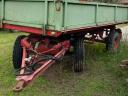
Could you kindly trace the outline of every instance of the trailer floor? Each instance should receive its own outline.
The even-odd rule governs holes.
[[[5,32],[1,31],[0,34],[0,96],[128,96],[128,83],[126,82],[126,78],[128,78],[128,71],[121,70],[119,67],[120,61],[124,59],[128,58],[128,45],[127,45],[123,43],[121,49],[120,53],[116,54],[110,54],[106,52],[104,52],[104,48],[105,46],[101,44],[88,44],[86,47],[87,60],[86,61],[87,65],[87,69],[85,72],[77,74],[71,71],[71,60],[70,55],[66,56],[64,60],[60,63],[57,63],[51,67],[46,71],[44,75],[35,80],[32,85],[25,88],[22,92],[18,93],[16,93],[12,92],[12,88],[14,87],[15,83],[15,77],[13,73],[12,58],[12,50],[14,41],[17,36],[22,34],[24,33],[15,33]]]

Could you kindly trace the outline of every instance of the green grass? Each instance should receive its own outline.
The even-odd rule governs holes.
[[[45,75],[41,76],[34,81],[31,85],[25,88],[22,92],[18,93],[14,93],[12,90],[16,83],[12,64],[12,54],[13,44],[17,36],[22,34],[24,33],[13,33],[5,32],[1,31],[0,34],[0,96],[128,96],[128,83],[126,83],[125,79],[128,78],[128,71],[124,70],[121,70],[119,66],[121,60],[128,58],[128,46],[123,44],[122,45],[120,49],[120,52],[116,54],[112,54],[105,52],[103,44],[86,44],[86,60],[87,68],[85,72],[77,74],[72,72],[71,67],[68,66],[71,65],[71,60],[70,58],[66,59],[60,64],[56,64],[50,68],[49,69],[45,74]]]

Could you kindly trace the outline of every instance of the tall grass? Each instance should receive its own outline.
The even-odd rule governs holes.
[[[70,67],[69,66],[72,59],[68,58],[67,58],[70,62],[65,62],[66,59],[63,60],[65,61],[58,64],[55,64],[49,68],[45,74],[45,75],[41,76],[34,81],[32,85],[30,85],[23,90],[22,92],[18,93],[13,93],[12,89],[16,83],[14,73],[13,75],[12,55],[13,46],[15,39],[18,35],[22,35],[24,33],[16,33],[0,32],[0,96],[128,96],[128,84],[125,80],[128,76],[128,71],[126,70],[121,70],[119,66],[121,60],[126,59],[128,58],[128,47],[127,42],[121,44],[120,52],[119,52],[115,54],[111,54],[105,51],[105,44],[96,43],[90,44],[85,43],[86,49],[86,61],[87,67],[86,71],[80,74],[79,74],[72,72]]]

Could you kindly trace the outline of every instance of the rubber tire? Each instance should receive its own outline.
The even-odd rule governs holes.
[[[119,30],[120,29],[116,29],[111,32],[110,33],[106,39],[106,50],[109,52],[117,52],[119,48],[120,42],[121,39],[120,34],[123,34],[117,30]],[[114,46],[114,42],[117,37],[118,41],[118,48],[115,49]]]
[[[21,68],[22,59],[23,49],[21,45],[21,40],[27,36],[22,35],[20,37],[19,35],[15,41],[13,49],[13,58],[12,62],[13,60],[13,65],[14,69],[18,69]]]
[[[74,57],[73,68],[74,72],[82,72],[84,70],[85,62],[85,52],[84,39],[83,37],[79,37],[81,38],[77,38],[74,42]]]

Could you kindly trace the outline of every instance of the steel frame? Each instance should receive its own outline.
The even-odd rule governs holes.
[[[56,60],[57,60],[64,56],[67,50],[69,49],[70,45],[70,41],[68,40],[61,42],[55,45],[51,48],[50,48],[46,51],[41,52],[37,52],[37,50],[33,49],[29,42],[27,42],[27,38],[26,38],[22,40],[21,43],[21,44],[23,48],[22,64],[21,65],[20,72],[18,73],[20,73],[16,78],[17,82],[16,85],[13,90],[17,92],[22,90],[24,87],[28,85],[41,74],[47,70],[52,64],[56,62]],[[35,57],[39,55],[44,55],[42,56],[46,55],[53,54],[55,55],[52,55],[52,58],[47,60],[42,60],[39,62],[38,62],[41,66],[35,70],[34,71],[33,73],[29,74],[25,74],[25,69],[27,66],[26,62],[25,59],[26,61],[26,56],[30,54],[26,52],[28,51],[26,50],[30,50],[34,52],[35,52],[35,56],[34,54]],[[37,60],[35,59],[35,61],[39,61]],[[34,63],[33,61],[32,63]],[[55,59],[52,59],[53,58]]]

